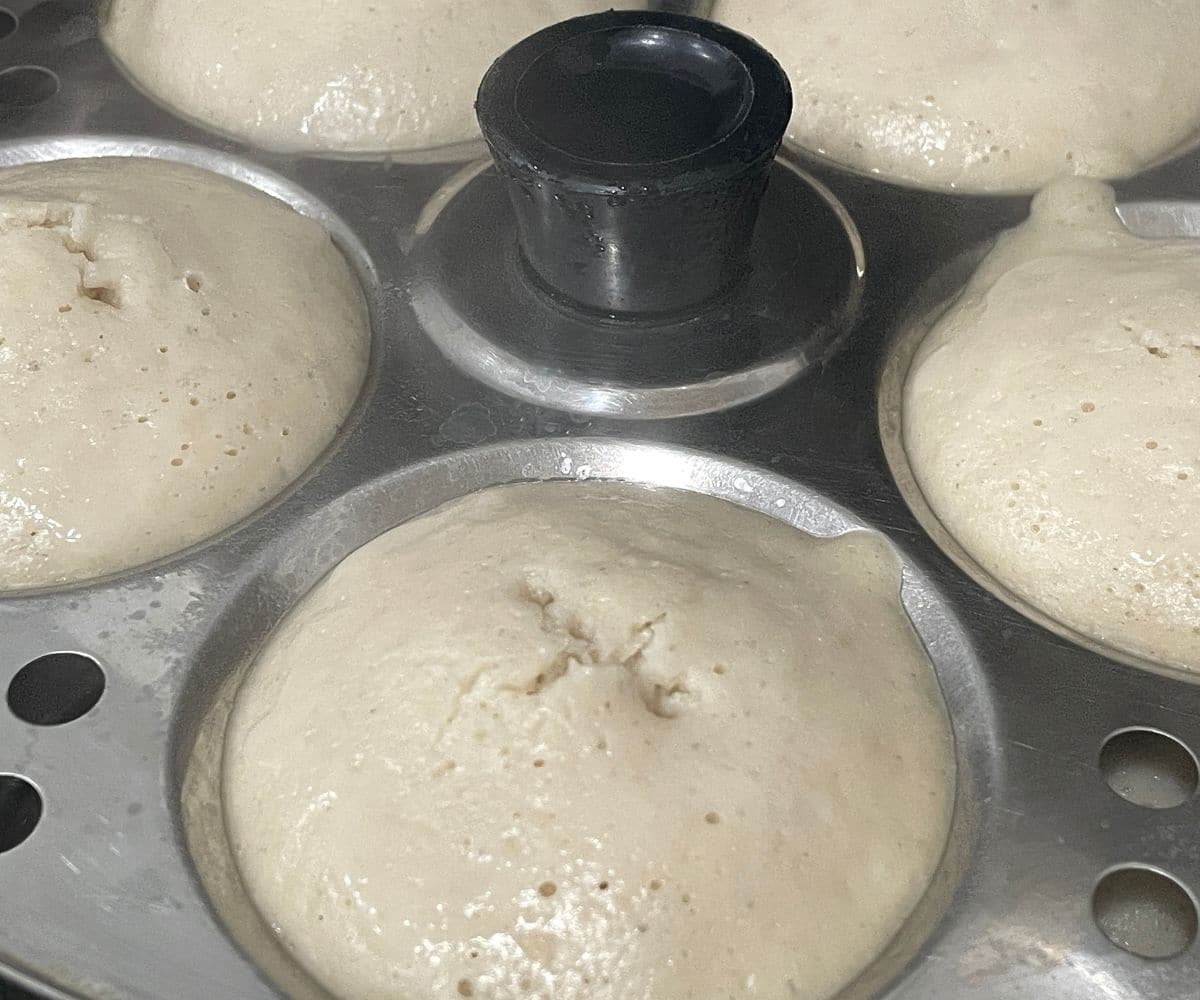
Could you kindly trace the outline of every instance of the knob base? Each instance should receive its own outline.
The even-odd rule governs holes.
[[[516,219],[495,168],[478,163],[435,193],[422,219],[412,254],[411,302],[422,327],[435,346],[460,369],[504,393],[531,403],[577,413],[633,419],[680,417],[731,408],[768,394],[830,356],[858,319],[865,280],[865,263],[857,229],[840,203],[823,185],[782,157],[776,161],[750,247],[752,268],[748,279],[694,314],[672,317],[604,315],[585,311],[532,278],[518,246]]]

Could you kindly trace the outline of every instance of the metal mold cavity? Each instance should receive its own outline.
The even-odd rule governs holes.
[[[381,330],[384,295],[373,259],[354,231],[333,209],[306,189],[277,173],[233,155],[185,143],[122,136],[96,135],[38,139],[18,142],[0,142],[0,168],[63,160],[109,157],[133,157],[179,163],[203,169],[258,190],[319,223],[348,262],[362,292],[370,339],[367,369],[358,398],[335,437],[302,474],[255,511],[209,537],[149,563],[88,580],[42,588],[10,590],[5,596],[20,596],[77,589],[106,581],[131,577],[146,568],[170,565],[249,525],[301,489],[329,463],[358,425],[371,401],[375,389],[382,350]],[[188,287],[197,292],[200,278],[188,274]]]
[[[914,517],[942,551],[976,583],[1028,619],[1077,645],[1114,661],[1195,683],[1197,674],[1108,645],[1051,616],[997,579],[974,559],[936,515],[923,494],[907,457],[903,428],[903,394],[910,367],[925,335],[932,329],[992,246],[989,241],[963,250],[928,276],[902,310],[886,346],[878,382],[878,424],[884,455],[891,474]],[[1186,237],[1195,234],[1200,208],[1195,202],[1171,201],[1138,201],[1118,205],[1117,214],[1133,233],[1146,237]]]
[[[749,507],[818,537],[868,529],[863,522],[804,485],[721,457],[683,449],[613,440],[549,439],[517,442],[448,454],[373,480],[339,498],[333,505],[289,526],[265,556],[261,570],[215,623],[190,675],[174,729],[171,769],[179,788],[181,820],[193,863],[216,911],[235,940],[282,989],[296,997],[321,997],[322,992],[282,949],[257,914],[241,886],[226,842],[218,790],[224,727],[241,678],[280,616],[345,556],[383,531],[461,496],[505,482],[611,479],[698,492]],[[951,832],[940,866],[920,903],[877,961],[862,974],[847,996],[867,996],[895,978],[926,942],[955,900],[970,890],[969,870],[989,814],[993,781],[994,721],[971,644],[943,599],[920,569],[903,557],[902,602],[934,666],[953,725],[958,775]]]

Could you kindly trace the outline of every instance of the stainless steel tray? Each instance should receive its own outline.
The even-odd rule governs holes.
[[[1156,728],[1200,749],[1200,686],[1127,666],[1041,628],[971,582],[921,529],[890,476],[881,441],[877,383],[890,355],[888,335],[927,276],[1023,214],[1023,199],[966,199],[901,189],[811,167],[848,207],[862,232],[868,266],[863,319],[839,355],[754,404],[670,421],[573,415],[519,401],[460,373],[425,335],[411,305],[409,261],[416,226],[459,167],[270,157],[213,137],[163,112],[120,77],[97,43],[90,4],[4,0],[24,23],[0,44],[0,67],[37,64],[58,75],[59,93],[26,109],[0,108],[0,164],[96,154],[160,156],[200,164],[260,187],[324,221],[357,268],[370,300],[375,339],[369,383],[350,423],[317,466],[282,498],[226,534],[162,563],[86,586],[0,598],[0,685],[38,655],[71,649],[96,657],[108,679],[102,699],[84,718],[59,727],[32,727],[0,708],[0,773],[19,774],[39,788],[45,811],[30,838],[0,857],[0,968],[17,981],[51,997],[264,998],[275,995],[266,977],[307,988],[273,948],[225,864],[215,799],[203,794],[231,685],[285,609],[343,555],[375,534],[444,500],[491,483],[536,478],[612,477],[693,489],[734,500],[823,535],[865,527],[885,533],[905,556],[905,602],[933,658],[953,717],[960,768],[954,828],[942,869],[909,923],[845,996],[973,1000],[1028,997],[1074,1000],[1195,997],[1200,990],[1200,954],[1194,945],[1170,960],[1147,961],[1112,946],[1092,919],[1093,891],[1099,877],[1121,865],[1165,872],[1200,890],[1200,800],[1162,811],[1137,807],[1110,790],[1097,760],[1107,736],[1126,727]],[[1200,193],[1200,157],[1192,156],[1123,186],[1140,226],[1192,232],[1197,211],[1145,202]],[[205,874],[202,881],[186,843],[190,834]]]

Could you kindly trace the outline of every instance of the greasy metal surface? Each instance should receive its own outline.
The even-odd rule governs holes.
[[[919,527],[888,472],[878,430],[876,389],[887,333],[916,289],[935,268],[1023,215],[1021,199],[964,199],[899,189],[833,173],[824,177],[862,229],[869,269],[864,319],[839,356],[753,404],[675,420],[572,416],[497,392],[455,369],[425,335],[412,309],[409,254],[417,221],[454,168],[273,157],[245,151],[170,117],[124,82],[101,51],[84,4],[8,3],[25,23],[0,45],[0,66],[41,62],[62,77],[60,94],[28,110],[0,109],[1,162],[118,151],[187,159],[236,174],[323,216],[371,284],[377,274],[373,374],[358,417],[308,478],[272,507],[217,540],[165,563],[90,586],[0,599],[0,685],[36,655],[72,648],[95,656],[108,675],[106,694],[86,717],[62,727],[38,729],[0,710],[0,771],[21,773],[42,789],[46,814],[29,840],[0,859],[0,966],[51,996],[155,998],[270,997],[273,991],[213,913],[185,849],[180,792],[195,738],[220,710],[217,695],[291,601],[353,545],[433,503],[492,481],[546,476],[608,476],[702,489],[829,533],[860,522],[888,533],[908,559],[905,600],[935,659],[954,721],[961,768],[956,829],[942,876],[884,957],[847,996],[883,995],[910,1000],[1186,998],[1196,996],[1200,959],[1195,945],[1175,959],[1146,962],[1113,947],[1091,921],[1090,891],[1100,874],[1123,862],[1149,865],[1200,889],[1200,801],[1165,810],[1140,809],[1110,791],[1096,763],[1105,736],[1131,724],[1159,728],[1200,749],[1200,687],[1131,668],[1077,646],[1020,616],[960,572]],[[1188,159],[1126,185],[1139,198],[1179,198],[1200,193],[1200,159]],[[137,135],[140,140],[38,140],[40,136],[96,136]]]

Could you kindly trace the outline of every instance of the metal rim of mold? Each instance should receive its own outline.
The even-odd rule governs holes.
[[[473,159],[486,154],[486,146],[478,136],[432,146],[407,149],[369,149],[305,148],[301,146],[275,145],[256,142],[250,136],[221,128],[212,122],[170,105],[154,93],[124,62],[110,46],[102,27],[97,32],[106,54],[128,84],[146,99],[172,116],[213,137],[234,143],[248,150],[256,149],[279,155],[352,162],[375,162],[412,166],[451,163]]]
[[[967,250],[934,272],[908,303],[884,347],[878,381],[878,425],[885,458],[893,478],[914,517],[942,552],[978,585],[1034,623],[1080,647],[1127,666],[1195,684],[1200,682],[1200,675],[1195,671],[1161,662],[1103,642],[1048,614],[988,571],[963,547],[929,504],[910,465],[904,442],[903,419],[903,394],[911,364],[924,337],[940,319],[993,244],[989,241]],[[1193,211],[1183,216],[1192,220],[1200,211],[1200,204],[1181,202],[1133,202],[1125,214],[1118,204],[1118,215],[1136,217],[1139,230],[1178,225],[1180,205],[1193,205]]]
[[[889,185],[907,191],[974,199],[1003,199],[1032,196],[1037,189],[1016,188],[976,191],[936,185],[926,185],[899,177],[856,167],[826,155],[817,150],[785,137],[784,147],[803,164],[809,164],[815,169],[860,180]],[[1200,128],[1196,133],[1148,162],[1136,171],[1109,180],[1116,181],[1129,180],[1172,163],[1200,149]],[[678,6],[685,12],[705,17],[712,17],[718,0],[679,0],[678,4],[667,0],[663,5],[669,9]]]
[[[171,115],[205,133],[251,150],[256,149],[279,155],[362,163],[377,162],[402,166],[438,165],[472,161],[487,155],[487,146],[479,135],[435,145],[405,149],[372,148],[364,149],[309,148],[255,143],[246,135],[222,129],[211,122],[169,105],[157,96],[124,63],[108,44],[101,26],[97,32],[106,54],[128,84],[145,98]],[[663,9],[706,17],[713,0],[660,0],[646,4],[651,9]],[[107,3],[101,2],[100,19],[105,16]]]
[[[80,137],[47,137],[0,143],[0,168],[82,158],[125,157],[164,161],[195,167],[243,184],[291,207],[294,211],[321,224],[351,268],[362,294],[368,330],[369,352],[366,372],[355,402],[329,443],[317,454],[301,474],[260,507],[197,542],[149,562],[78,581],[61,584],[0,591],[0,597],[10,599],[71,591],[98,583],[106,583],[170,565],[204,549],[247,526],[302,488],[340,449],[347,436],[359,425],[377,387],[381,348],[382,291],[375,262],[352,228],[330,207],[296,183],[252,161],[190,143],[126,136],[92,136]]]
[[[211,791],[217,787],[224,724],[240,681],[277,621],[342,559],[383,532],[470,493],[511,482],[612,480],[699,493],[738,504],[821,538],[874,529],[805,485],[741,463],[692,449],[611,439],[552,438],[506,442],[445,454],[386,474],[349,490],[330,505],[284,527],[269,547],[246,590],[285,588],[269,597],[251,597],[251,603],[276,609],[270,622],[249,622],[234,608],[227,609],[228,624],[214,621],[195,676],[187,679],[188,688],[207,695],[185,695],[183,702],[196,708],[201,700],[209,703],[174,726],[170,755],[175,787],[180,788],[179,822],[188,843],[189,859],[215,910],[240,947],[276,982],[297,998],[326,995],[280,948],[235,880],[236,867],[224,839],[219,800],[214,813]],[[953,732],[957,776],[953,812],[940,864],[915,908],[874,962],[839,994],[839,998],[866,997],[892,981],[914,959],[967,884],[977,838],[985,822],[993,783],[994,725],[987,693],[967,634],[923,572],[888,539],[901,564],[901,603],[935,670]]]

